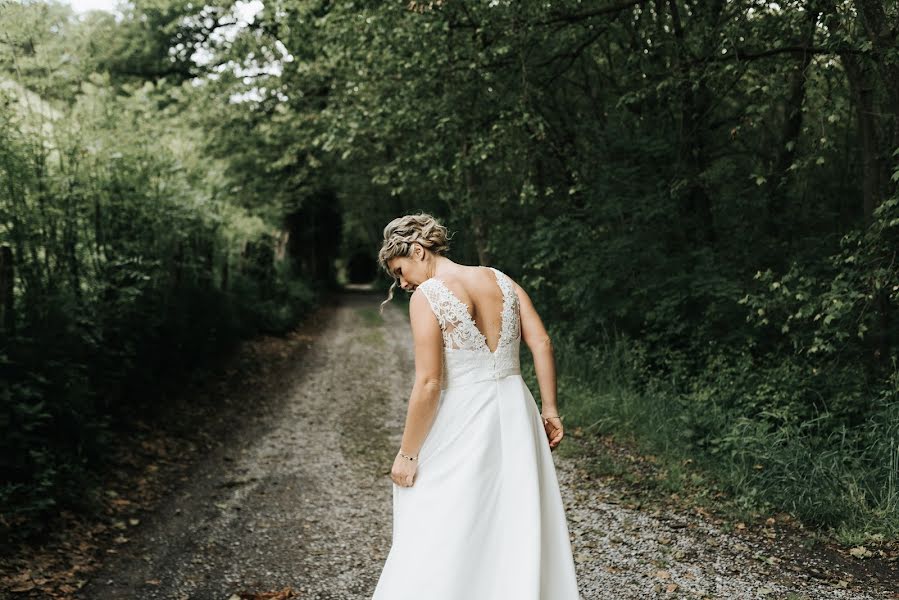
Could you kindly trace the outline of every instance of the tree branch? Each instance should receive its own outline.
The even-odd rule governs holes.
[[[648,0],[625,0],[602,8],[575,14],[568,14],[556,13],[546,20],[534,22],[538,25],[548,25],[563,22],[572,23],[590,19],[599,16],[617,13],[637,5],[644,5]]]
[[[801,54],[807,53],[819,55],[866,54],[866,52],[861,50],[845,47],[823,48],[825,47],[797,45],[791,45],[778,48],[757,51],[742,49],[735,49],[724,54],[696,59],[691,63],[719,62],[735,60],[753,60],[790,53]]]

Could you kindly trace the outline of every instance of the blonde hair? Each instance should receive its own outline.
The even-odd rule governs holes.
[[[410,214],[394,219],[383,230],[383,243],[378,256],[379,265],[393,278],[393,282],[388,292],[388,297],[380,305],[379,312],[383,313],[383,307],[393,299],[393,291],[398,285],[397,279],[389,269],[387,262],[396,257],[405,257],[411,255],[413,243],[418,243],[426,249],[439,255],[445,255],[449,249],[449,240],[448,229],[439,223],[436,218],[427,213],[421,212],[416,214]]]

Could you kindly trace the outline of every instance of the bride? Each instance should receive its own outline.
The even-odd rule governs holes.
[[[392,299],[396,284],[411,294],[409,309],[415,360],[415,375],[400,447],[391,470],[393,485],[393,541],[372,598],[379,600],[579,600],[569,532],[551,451],[562,442],[564,431],[557,409],[554,356],[551,341],[527,293],[505,273],[493,267],[460,265],[449,259],[447,229],[429,214],[421,213],[396,218],[386,226],[378,262],[395,280],[382,307]],[[542,416],[520,372],[519,349],[523,340],[532,353],[542,402]]]

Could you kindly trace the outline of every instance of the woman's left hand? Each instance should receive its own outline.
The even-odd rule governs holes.
[[[418,460],[410,460],[400,456],[398,451],[391,472],[391,478],[394,483],[402,487],[410,487],[413,485],[418,463]]]

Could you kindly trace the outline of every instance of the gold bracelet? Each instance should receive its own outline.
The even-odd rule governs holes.
[[[419,455],[413,456],[415,457],[404,454],[400,449],[399,454],[400,456],[407,459],[411,461],[417,460],[418,456]]]

